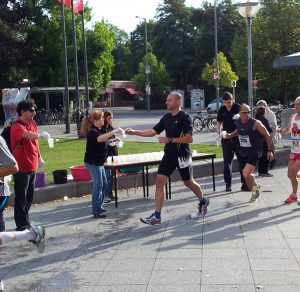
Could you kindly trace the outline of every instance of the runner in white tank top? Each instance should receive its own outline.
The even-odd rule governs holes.
[[[291,133],[291,152],[289,157],[288,166],[288,170],[287,175],[291,182],[292,190],[291,194],[287,198],[284,203],[292,203],[297,201],[297,196],[298,184],[297,175],[300,168],[300,96],[295,99],[295,114],[292,115],[289,123],[287,127],[277,130],[277,132],[284,134]],[[300,202],[297,203],[300,205]]]

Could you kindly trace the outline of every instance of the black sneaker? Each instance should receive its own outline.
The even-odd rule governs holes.
[[[273,177],[273,174],[269,173],[263,173],[261,174],[260,175],[260,176],[265,177]]]
[[[225,191],[227,192],[231,192],[232,190],[232,188],[230,184],[226,184],[226,188]]]
[[[106,215],[102,213],[98,214],[94,214],[94,217],[97,218],[106,218]]]
[[[241,189],[243,191],[253,191],[246,185],[248,184],[242,184]]]

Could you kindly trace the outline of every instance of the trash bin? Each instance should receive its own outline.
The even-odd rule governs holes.
[[[67,183],[67,170],[55,170],[54,172],[53,170],[53,175],[54,183],[57,184],[62,184]]]

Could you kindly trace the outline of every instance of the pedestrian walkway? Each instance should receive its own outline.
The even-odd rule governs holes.
[[[85,291],[131,291],[173,291],[224,292],[231,291],[252,292],[257,291],[280,292],[300,292],[300,208],[295,203],[287,206],[283,202],[290,190],[289,182],[286,176],[286,168],[271,170],[275,177],[258,179],[262,186],[262,191],[257,203],[249,203],[250,193],[239,191],[241,185],[236,175],[233,184],[233,192],[227,193],[221,176],[217,176],[217,192],[212,191],[211,179],[198,179],[210,199],[209,211],[204,219],[200,218],[187,220],[187,216],[197,211],[197,200],[181,183],[173,183],[172,200],[165,201],[162,217],[162,224],[158,226],[145,225],[139,222],[140,217],[151,214],[154,206],[153,189],[150,198],[143,198],[141,188],[135,194],[131,189],[128,200],[126,191],[120,192],[119,209],[115,208],[112,202],[105,206],[109,210],[107,219],[94,219],[91,215],[91,196],[64,201],[59,201],[33,206],[31,216],[32,222],[45,224],[47,235],[47,244],[45,254],[39,255],[30,243],[17,242],[0,248],[0,274],[8,291]],[[8,210],[6,214],[8,230],[12,230],[14,226],[12,210]]]

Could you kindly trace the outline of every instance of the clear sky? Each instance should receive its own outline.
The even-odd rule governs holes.
[[[153,19],[156,11],[157,6],[163,2],[163,0],[84,0],[84,3],[88,2],[90,7],[92,7],[93,19],[95,21],[101,21],[103,18],[114,25],[124,30],[128,33],[134,30],[139,22],[141,22],[141,19],[138,19],[134,16],[139,16],[148,19]],[[186,6],[201,7],[203,0],[186,0],[185,2]],[[206,0],[212,3],[214,0]]]

